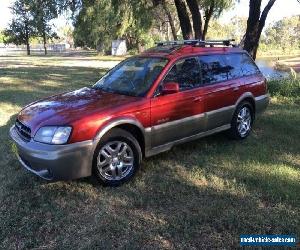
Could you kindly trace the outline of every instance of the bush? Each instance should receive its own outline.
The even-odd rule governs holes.
[[[298,79],[294,79],[291,77],[292,78],[288,78],[279,80],[270,80],[268,83],[268,87],[270,95],[276,97],[300,98],[300,80]]]

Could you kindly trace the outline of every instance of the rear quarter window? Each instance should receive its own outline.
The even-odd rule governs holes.
[[[229,69],[230,69],[228,73],[228,79],[231,79],[245,76],[249,76],[251,75],[260,73],[259,69],[258,68],[250,57],[245,53],[234,53],[236,54],[232,54],[222,55],[224,62]]]

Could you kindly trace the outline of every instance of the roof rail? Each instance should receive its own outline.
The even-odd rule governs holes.
[[[236,47],[236,45],[232,43],[233,41],[234,43],[235,39],[217,40],[202,40],[198,39],[200,40],[184,40],[166,41],[161,41],[156,43],[157,45],[157,46],[176,45],[186,45],[201,46],[206,47],[204,46],[208,45],[211,47],[213,47],[217,45],[225,46],[229,46]]]

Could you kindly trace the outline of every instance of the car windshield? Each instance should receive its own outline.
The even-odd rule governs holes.
[[[162,70],[165,66],[167,64],[168,60],[164,58],[138,57],[133,57],[122,62],[115,67],[102,77],[93,87],[99,89],[104,90],[102,91],[134,96],[144,96],[148,91]]]

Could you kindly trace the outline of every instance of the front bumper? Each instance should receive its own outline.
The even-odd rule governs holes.
[[[90,176],[92,171],[92,166],[94,147],[92,140],[75,143],[64,145],[50,145],[37,142],[31,140],[27,142],[22,139],[17,132],[13,125],[10,130],[10,136],[16,145],[18,152],[17,156],[21,164],[29,171],[47,180],[69,180],[83,177]]]

